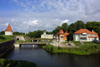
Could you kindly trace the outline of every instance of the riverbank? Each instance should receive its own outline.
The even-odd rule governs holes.
[[[64,47],[66,48],[62,47],[64,48],[60,47],[55,47],[49,44],[44,46],[43,45],[43,49],[45,49],[45,50],[50,52],[53,53],[71,53],[81,55],[88,55],[98,53],[100,53],[100,44],[98,44],[92,45],[94,44],[88,45],[83,45],[78,47],[80,48],[72,47]]]
[[[6,59],[0,59],[0,67],[38,67],[35,63],[24,61],[19,61]]]
[[[4,55],[10,50],[14,48],[14,45],[13,45],[15,42],[15,40],[11,40],[9,41],[5,41],[7,42],[0,43],[0,57],[2,57]]]

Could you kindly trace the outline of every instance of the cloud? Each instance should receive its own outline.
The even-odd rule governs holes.
[[[99,19],[100,13],[100,7],[99,9],[100,4],[100,0],[13,0],[10,5],[14,7],[14,9],[10,11],[4,12],[0,13],[0,23],[4,24],[9,23],[11,24],[14,31],[18,31],[29,32],[29,30],[32,31],[39,29],[42,30],[46,30],[51,31],[55,29],[55,27],[60,26],[61,24],[66,22],[66,23],[70,24],[76,22],[77,20],[81,20],[85,22],[90,21],[100,21],[100,17]],[[12,3],[15,2],[14,4]]]
[[[33,21],[29,21],[27,22],[23,21],[24,24],[31,26],[37,26],[38,24],[38,20],[31,20]]]

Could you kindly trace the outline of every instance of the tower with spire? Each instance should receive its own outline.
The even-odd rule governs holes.
[[[12,31],[11,27],[9,23],[5,31],[5,35],[13,35],[13,29]]]

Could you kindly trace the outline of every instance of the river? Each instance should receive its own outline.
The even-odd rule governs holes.
[[[36,63],[39,67],[100,67],[100,54],[96,54],[87,56],[83,56],[72,54],[66,54],[68,53],[64,54],[53,54],[48,52],[43,49],[36,46],[34,48],[31,46],[23,46],[20,48],[15,48],[8,53],[6,55],[4,58],[15,60],[22,60]]]

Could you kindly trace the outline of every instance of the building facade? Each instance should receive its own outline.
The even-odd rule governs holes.
[[[64,32],[61,28],[60,30],[55,36],[57,39],[57,41],[63,41],[67,40],[67,36],[70,34],[66,31],[64,34]]]
[[[99,40],[99,38],[98,34],[94,31],[92,31],[94,30],[90,31],[87,29],[80,29],[74,33],[73,38],[74,41],[92,41]]]
[[[53,39],[53,34],[46,34],[46,32],[44,32],[41,36],[41,38],[44,38]]]
[[[5,35],[13,35],[13,32],[9,23],[5,31]]]

